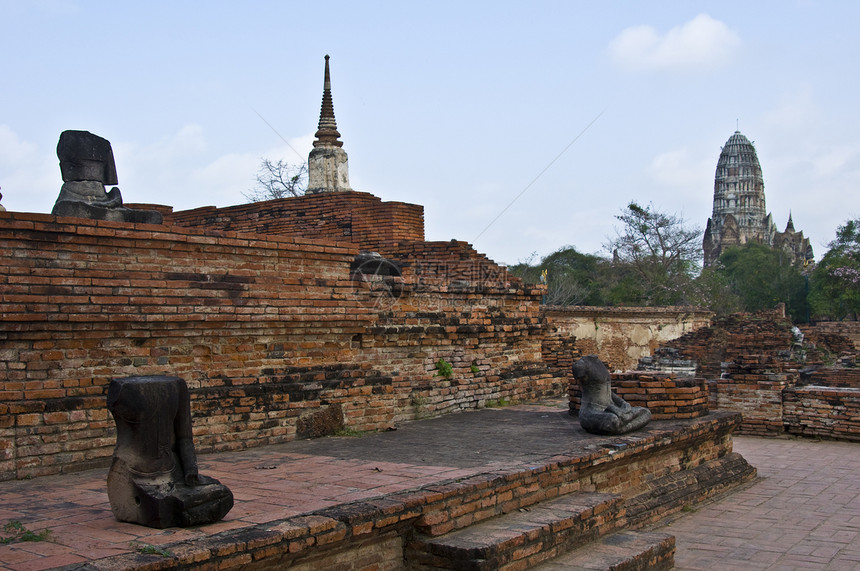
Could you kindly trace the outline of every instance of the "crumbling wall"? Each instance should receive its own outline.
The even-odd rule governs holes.
[[[610,370],[623,371],[635,369],[639,359],[652,354],[655,349],[671,340],[709,325],[714,314],[709,311],[687,307],[608,307],[551,306],[543,308],[542,315],[547,323],[547,336],[574,338],[580,355],[597,354]]]
[[[716,390],[715,397],[718,409],[736,411],[743,413],[743,421],[737,433],[764,436],[776,436],[785,432],[785,425],[783,417],[783,392],[794,384],[796,377],[783,371],[782,363],[769,355],[747,355],[738,358],[730,364],[727,376],[718,380],[710,386]]]
[[[828,387],[853,388],[860,389],[860,370],[854,362],[853,366],[847,367],[820,367],[807,371],[801,376],[800,384],[807,385],[814,385]]]
[[[835,341],[833,349],[837,352],[850,351],[860,351],[860,321],[836,321],[832,322],[818,322],[813,324],[801,325],[800,327],[804,334],[814,340],[822,339],[826,342],[828,339]],[[833,337],[839,337],[847,339],[851,342],[851,346],[847,346],[844,342],[839,342]]]
[[[815,437],[839,439],[860,442],[860,388],[815,386],[787,388],[783,394],[783,418],[786,430],[790,434]]]
[[[397,421],[482,405],[489,400],[520,400],[562,395],[566,385],[540,362],[539,288],[524,286],[495,267],[492,279],[454,284],[417,282],[399,278],[396,290],[376,287],[382,283],[357,279],[350,267],[360,248],[355,243],[166,226],[137,225],[6,212],[0,214],[0,246],[7,255],[0,260],[0,298],[4,317],[0,333],[0,479],[48,474],[105,465],[114,448],[113,422],[106,409],[105,392],[111,378],[140,375],[175,375],[187,380],[191,394],[197,444],[200,451],[229,450],[296,439],[298,425],[310,436],[334,419],[355,430],[385,429]],[[436,367],[441,360],[451,364],[451,373],[444,377]],[[455,250],[468,259],[469,248],[459,245]],[[475,252],[479,267],[491,267]]]
[[[784,358],[789,358],[794,340],[791,321],[785,315],[782,309],[772,311],[764,311],[751,314],[739,313],[713,319],[712,325],[704,327],[665,343],[663,347],[677,350],[679,357],[696,361],[696,374],[707,379],[719,379],[723,372],[723,365],[747,355],[780,355]]]
[[[806,337],[802,346],[783,311],[779,308],[774,311],[751,314],[738,314],[716,319],[711,327],[705,328],[665,344],[669,351],[696,362],[698,375],[707,376],[711,409],[729,410],[744,413],[738,433],[766,436],[792,434],[860,441],[860,418],[857,413],[860,402],[860,369],[856,369],[856,359],[851,341],[843,335],[851,328],[806,326],[802,329]],[[842,354],[836,366],[822,366],[822,358]]]

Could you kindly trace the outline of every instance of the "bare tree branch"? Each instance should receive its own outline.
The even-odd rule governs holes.
[[[243,194],[249,202],[256,202],[303,195],[307,187],[308,177],[308,167],[306,162],[296,165],[291,165],[285,161],[279,159],[275,164],[269,158],[263,158],[256,176],[256,186]]]

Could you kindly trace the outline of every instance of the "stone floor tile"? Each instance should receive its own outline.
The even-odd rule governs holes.
[[[759,480],[743,489],[705,505],[669,524],[665,530],[676,535],[676,569],[727,568],[754,569],[766,564],[768,569],[826,569],[837,568],[860,569],[860,557],[853,557],[856,551],[848,551],[860,537],[860,503],[857,499],[860,494],[860,447],[855,443],[735,437],[735,449],[759,470]],[[718,559],[704,543],[735,547],[733,551]]]
[[[64,554],[62,555],[53,555],[15,564],[8,565],[15,571],[41,571],[69,565],[83,563],[87,561],[85,557],[74,554]]]

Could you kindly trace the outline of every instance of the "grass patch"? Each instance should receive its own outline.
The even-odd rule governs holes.
[[[444,377],[446,379],[450,379],[453,374],[453,366],[448,362],[441,358],[436,362],[435,366],[437,370],[437,375]]]
[[[18,541],[25,542],[36,542],[49,540],[51,534],[51,530],[45,529],[39,532],[35,532],[28,529],[19,521],[10,521],[3,526],[4,535],[0,536],[0,544],[10,544]]]

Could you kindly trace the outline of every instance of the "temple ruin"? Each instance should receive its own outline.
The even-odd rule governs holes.
[[[712,265],[729,246],[741,246],[749,242],[759,243],[784,251],[794,264],[805,265],[814,260],[812,246],[802,232],[795,230],[791,215],[783,232],[778,231],[771,215],[766,208],[762,171],[754,144],[737,130],[722,148],[716,167],[712,217],[708,219],[703,241],[705,267]]]
[[[795,369],[774,371],[770,359],[749,356],[749,350],[780,351],[793,343],[782,325],[759,348],[741,336],[731,347],[743,353],[696,353],[698,339],[712,339],[710,312],[685,308],[541,308],[545,286],[525,284],[464,241],[426,241],[422,206],[385,200],[350,188],[346,160],[335,122],[328,57],[317,140],[309,158],[310,188],[307,195],[222,208],[210,206],[176,212],[169,206],[145,206],[160,212],[162,223],[0,211],[0,290],[5,318],[0,322],[0,480],[18,480],[109,467],[118,435],[107,406],[112,379],[168,376],[186,382],[196,453],[232,452],[278,444],[352,431],[385,434],[409,421],[495,405],[569,398],[571,414],[582,397],[571,367],[582,354],[595,353],[613,369],[627,369],[632,360],[683,334],[694,377],[663,371],[619,371],[611,378],[618,395],[634,407],[648,407],[652,422],[622,436],[558,431],[564,452],[523,465],[494,465],[429,486],[418,486],[232,528],[196,529],[202,536],[166,542],[176,556],[157,560],[158,568],[329,568],[362,554],[380,568],[463,568],[480,559],[529,567],[579,546],[589,553],[605,538],[607,550],[648,538],[635,530],[754,478],[757,470],[732,449],[732,433],[744,424],[742,412],[713,410],[740,395],[770,428],[802,406],[780,408],[778,420],[770,418],[772,400],[787,394],[781,375],[800,374]],[[662,534],[635,554],[640,567],[671,566],[675,538]],[[131,552],[125,541],[120,553],[98,559],[99,568],[132,569],[148,556]],[[734,360],[735,384],[702,376],[721,373],[720,359]],[[516,532],[510,540],[485,531],[503,517]],[[814,389],[790,394],[826,401],[832,393]],[[462,542],[462,534],[480,538],[480,551]],[[844,432],[857,434],[854,412]],[[856,406],[856,388],[844,397]]]

